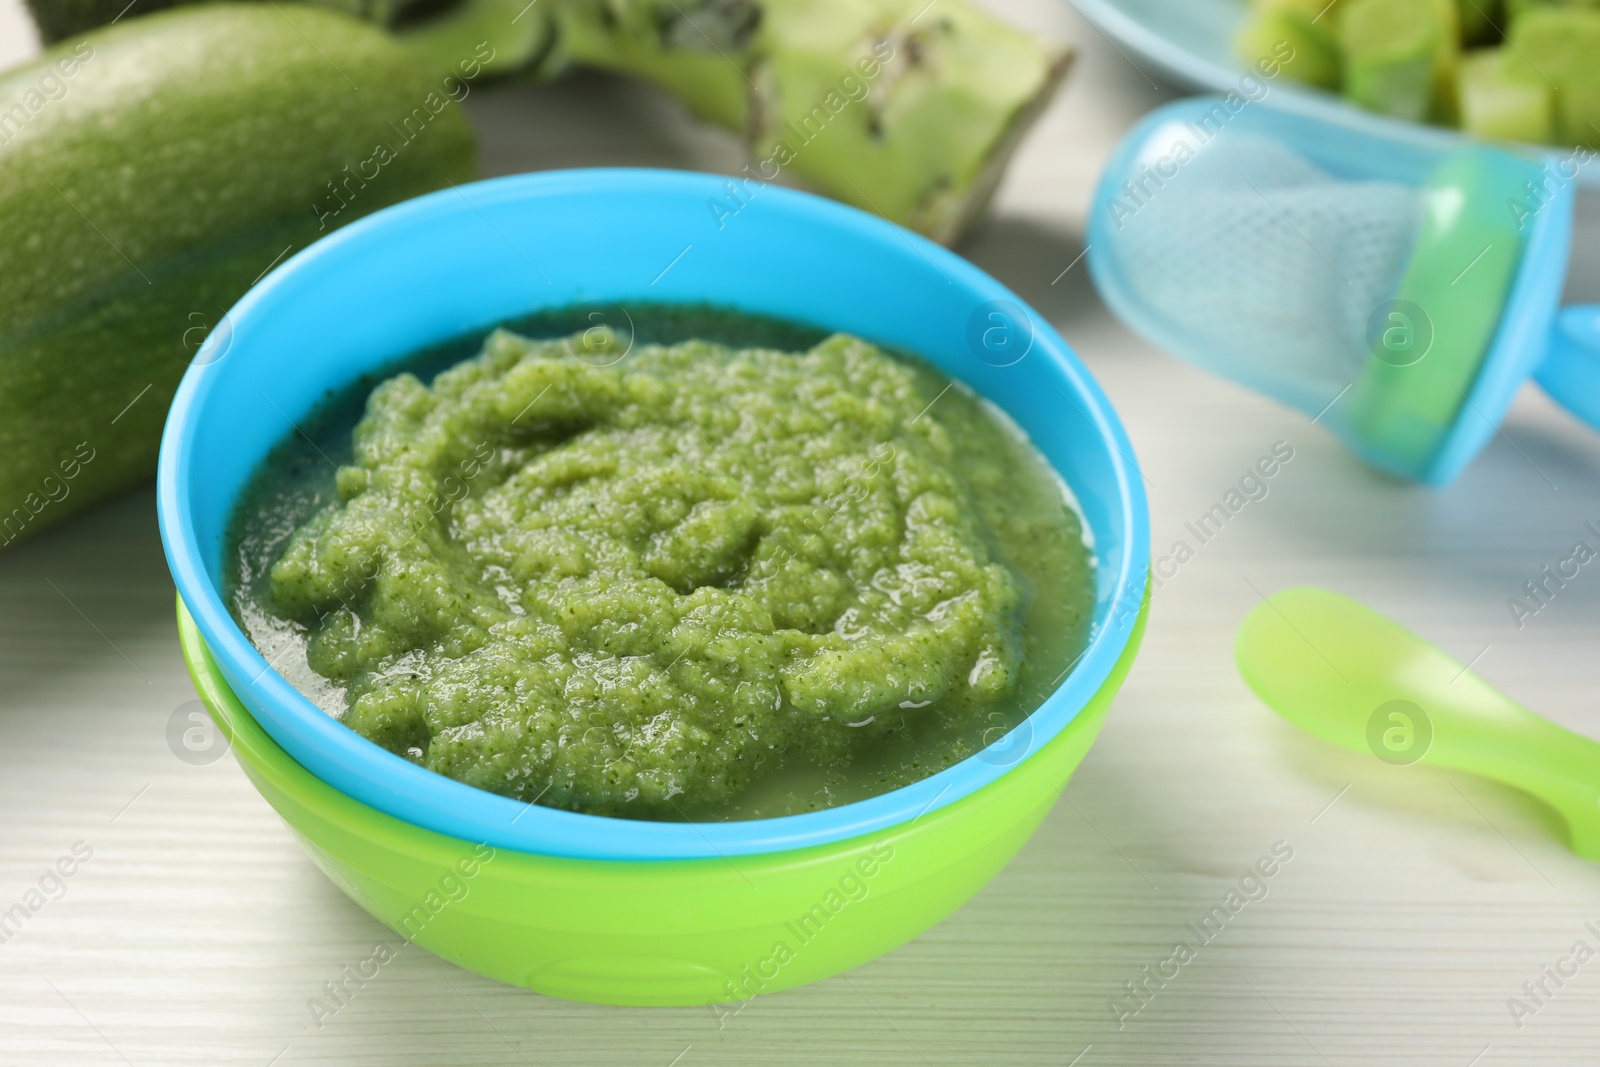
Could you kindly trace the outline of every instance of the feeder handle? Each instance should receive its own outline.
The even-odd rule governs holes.
[[[1600,429],[1600,305],[1579,305],[1562,309],[1553,327],[1546,357],[1535,373],[1536,379],[1549,395],[1573,414],[1591,426]]]

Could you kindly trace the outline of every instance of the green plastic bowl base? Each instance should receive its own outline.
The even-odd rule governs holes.
[[[1148,609],[1148,592],[1133,634],[1106,683],[1068,727],[989,786],[906,824],[808,849],[726,859],[669,861],[600,861],[514,852],[443,835],[393,818],[340,793],[297,764],[248,714],[224,681],[180,599],[178,606],[180,641],[194,684],[252,783],[297,833],[315,864],[356,903],[405,938],[465,969],[549,995],[582,1001],[630,1005],[683,1005],[732,1002],[834,976],[904,943],[948,916],[999,871],[1035,831],[1097,735],[1139,646]]]

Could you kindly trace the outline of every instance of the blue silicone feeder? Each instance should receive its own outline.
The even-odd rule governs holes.
[[[1180,100],[1150,113],[1119,145],[1098,184],[1088,228],[1089,263],[1096,285],[1109,306],[1128,326],[1171,353],[1301,410],[1333,431],[1360,458],[1389,473],[1438,486],[1452,481],[1494,433],[1521,384],[1532,375],[1558,401],[1591,425],[1600,425],[1600,307],[1574,307],[1557,314],[1571,240],[1575,176],[1554,159],[1470,142],[1428,143],[1351,124],[1277,109],[1234,94]]]

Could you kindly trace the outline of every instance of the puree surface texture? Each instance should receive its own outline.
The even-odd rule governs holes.
[[[536,341],[499,329],[469,358],[431,380],[403,372],[373,389],[332,488],[278,544],[278,554],[238,602],[242,621],[288,620],[310,669],[341,695],[343,722],[367,738],[436,772],[502,795],[583,812],[643,818],[716,817],[782,766],[811,767],[824,784],[760,815],[825,806],[864,792],[841,787],[857,763],[884,789],[927,775],[975,751],[1026,715],[1049,690],[1037,668],[1054,677],[1083,646],[1092,602],[1092,561],[1061,485],[1023,438],[962,387],[851,336],[834,335],[801,353],[709,343],[640,344],[600,330]],[[1050,571],[1051,606],[1034,612],[1038,569]],[[900,740],[917,751],[912,759],[884,758]],[[1052,653],[1047,663],[1028,664],[1029,643]],[[1030,621],[1058,631],[1029,638]]]

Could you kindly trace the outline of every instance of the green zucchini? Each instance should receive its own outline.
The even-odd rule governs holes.
[[[486,57],[463,55],[458,77],[441,77],[378,29],[329,10],[274,3],[182,7],[138,18],[63,43],[29,64],[0,76],[0,546],[30,536],[89,504],[152,475],[165,412],[181,375],[228,308],[268,269],[326,232],[372,210],[477,174],[473,136],[458,103]]]

